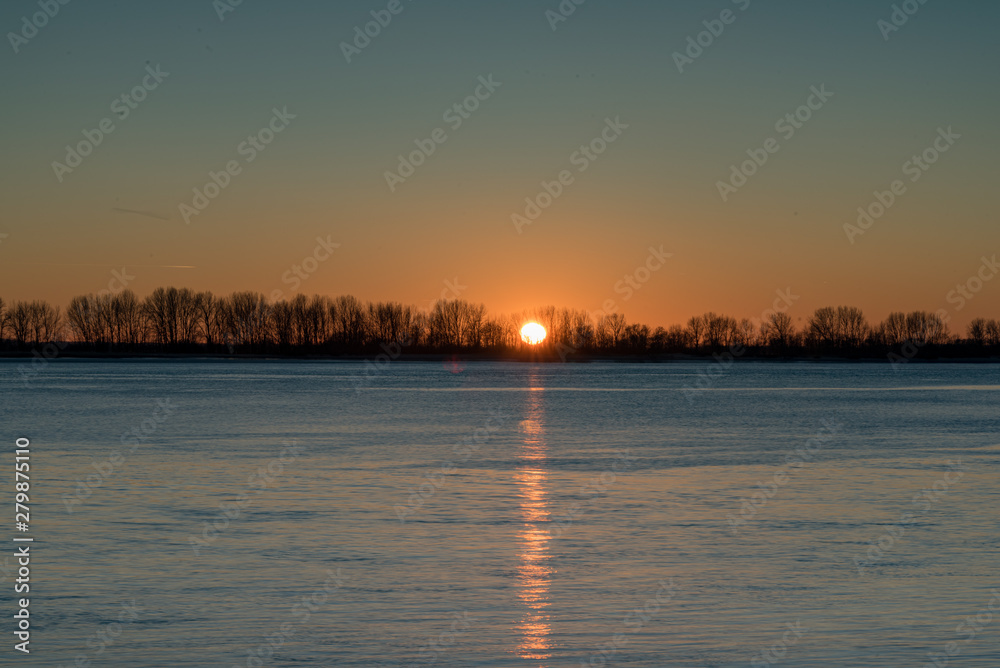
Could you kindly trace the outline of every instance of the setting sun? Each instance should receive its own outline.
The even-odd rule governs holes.
[[[546,331],[543,326],[535,322],[531,322],[524,325],[521,330],[521,340],[530,345],[536,345],[542,342],[546,337]]]

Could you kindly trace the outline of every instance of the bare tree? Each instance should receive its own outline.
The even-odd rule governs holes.
[[[467,311],[465,307],[465,303],[460,300],[443,300],[435,303],[428,318],[429,332],[429,339],[432,345],[436,345],[448,347],[461,347],[464,343],[463,336],[467,327]]]
[[[702,316],[692,316],[687,323],[687,336],[689,344],[692,348],[696,349],[700,347],[705,333],[705,324]]]
[[[987,322],[986,333],[986,343],[991,346],[995,346],[1000,345],[1000,321],[991,319]]]
[[[295,326],[295,316],[293,306],[286,301],[282,300],[271,305],[272,327],[272,331],[275,342],[281,350],[287,350],[293,342],[293,338]]]
[[[34,344],[38,345],[54,341],[60,333],[62,321],[59,308],[39,300],[34,300],[28,306],[30,329]]]
[[[313,295],[309,302],[307,309],[310,324],[311,342],[312,346],[317,346],[325,344],[331,339],[333,332],[333,324],[330,315],[331,300],[327,296]]]
[[[666,344],[668,349],[680,351],[688,347],[690,340],[690,332],[682,326],[675,324],[668,328],[666,334]]]
[[[598,323],[598,336],[603,346],[609,349],[616,349],[622,341],[624,332],[627,324],[624,315],[620,313],[601,316]]]
[[[134,346],[145,342],[146,325],[141,303],[131,289],[126,289],[114,295],[114,307],[119,323],[119,342]]]
[[[358,299],[350,295],[338,296],[334,301],[331,313],[335,320],[335,335],[343,345],[353,348],[358,348],[364,344],[367,333],[367,325],[366,310]]]
[[[854,349],[858,349],[869,337],[870,327],[861,310],[855,307],[840,306],[837,310],[837,329],[839,345]]]
[[[649,340],[651,335],[650,329],[647,325],[634,323],[626,326],[623,331],[623,339],[626,346],[633,352],[647,352],[649,345]]]
[[[781,312],[769,314],[764,322],[761,326],[761,334],[762,342],[766,345],[779,348],[786,349],[794,344],[796,337],[794,325],[791,318],[787,313]]]
[[[142,309],[148,321],[155,341],[163,345],[175,346],[178,340],[178,292],[176,288],[168,288],[158,287],[143,302]]]
[[[176,292],[176,300],[177,308],[176,312],[177,322],[176,328],[178,341],[185,344],[192,344],[198,342],[201,326],[201,310],[199,302],[200,296],[189,288],[182,288]]]
[[[465,345],[474,348],[478,348],[482,346],[483,332],[483,327],[486,321],[486,308],[484,304],[479,304],[465,303],[466,315],[466,328],[463,337]]]
[[[262,350],[269,340],[270,326],[270,310],[263,294],[252,292],[239,292],[231,294],[227,301],[227,323],[230,340],[237,344],[243,344],[250,345],[251,349]]]
[[[811,344],[823,346],[836,346],[840,344],[836,310],[831,307],[824,307],[816,310],[806,323],[805,337]]]
[[[940,315],[922,311],[914,311],[906,315],[906,326],[907,340],[915,343],[926,344],[942,344],[947,342],[950,338],[948,327]]]
[[[210,349],[219,337],[218,320],[216,313],[218,306],[218,299],[208,290],[197,295],[197,307],[196,314],[200,340],[201,338]]]
[[[403,341],[409,322],[412,315],[410,309],[398,303],[392,302],[380,302],[375,304],[368,304],[368,317],[371,337],[374,343],[387,343]]]
[[[989,321],[984,318],[976,318],[969,323],[968,330],[968,338],[977,345],[981,346],[986,345],[989,332]]]
[[[571,311],[571,332],[567,343],[574,348],[581,349],[592,345],[595,338],[595,331],[594,326],[588,313],[584,311]]]
[[[13,303],[10,309],[8,321],[16,344],[20,347],[26,344],[30,335],[31,325],[31,314],[28,302],[18,301]]]
[[[750,319],[744,318],[737,322],[733,321],[733,328],[732,343],[741,345],[745,347],[751,347],[757,345],[758,341],[758,330]]]
[[[307,345],[311,341],[312,337],[310,320],[308,312],[308,300],[306,296],[300,293],[295,295],[289,304],[291,315],[291,341],[294,345],[301,346]]]
[[[898,346],[907,340],[908,336],[907,319],[905,313],[899,312],[892,312],[887,317],[877,328],[877,337],[880,343],[889,346]]]
[[[688,319],[687,326],[673,325],[668,329],[627,322],[622,313],[603,315],[595,324],[587,312],[546,307],[490,319],[484,305],[461,300],[439,301],[426,313],[396,302],[363,303],[349,294],[332,299],[322,295],[297,295],[290,300],[271,304],[259,293],[241,291],[219,299],[208,292],[160,287],[140,301],[131,290],[72,297],[64,315],[45,301],[0,302],[0,342],[10,335],[16,346],[48,344],[63,335],[64,324],[76,342],[98,346],[134,346],[152,341],[168,348],[225,343],[263,352],[276,345],[283,351],[348,350],[357,351],[376,344],[404,344],[415,349],[516,349],[520,343],[520,328],[526,320],[534,320],[546,327],[549,343],[561,348],[662,353],[724,347],[736,344],[786,349],[804,343],[836,352],[858,351],[869,345],[899,346],[907,342],[940,345],[957,343],[941,314],[921,311],[892,313],[876,327],[871,327],[860,309],[848,306],[818,308],[799,334],[788,314],[772,312],[757,328],[755,320],[737,319],[711,312]],[[1000,321],[976,317],[967,328],[967,342],[981,346],[1000,345]]]
[[[66,315],[68,324],[75,340],[82,343],[94,343],[97,338],[96,324],[94,320],[93,294],[73,297],[68,305]]]
[[[489,320],[482,326],[482,343],[483,347],[494,350],[506,347],[504,332],[504,328],[501,322],[497,320]]]

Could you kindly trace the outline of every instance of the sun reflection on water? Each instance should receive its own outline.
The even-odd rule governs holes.
[[[527,397],[526,415],[519,425],[522,438],[515,480],[519,490],[522,527],[519,536],[518,598],[526,608],[517,628],[520,635],[517,655],[523,659],[546,660],[551,658],[552,642],[548,611],[550,582],[554,569],[548,565],[550,535],[548,527],[549,514],[547,494],[548,471],[546,467],[547,449],[544,433],[544,389],[538,386],[538,377],[532,373],[530,390]]]

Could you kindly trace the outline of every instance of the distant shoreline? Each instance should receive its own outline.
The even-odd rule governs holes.
[[[806,362],[815,363],[847,363],[892,364],[886,356],[859,356],[855,357],[820,355],[780,356],[746,355],[720,361],[709,352],[703,355],[677,354],[644,355],[638,354],[605,355],[569,354],[563,360],[559,355],[540,353],[516,355],[503,355],[479,352],[459,353],[420,353],[402,354],[390,362],[496,362],[562,364],[611,363],[649,363],[656,364],[684,362],[704,362],[718,364],[757,362],[782,363]],[[30,351],[0,351],[0,360],[42,359],[46,361],[71,360],[128,361],[285,361],[376,362],[379,353],[335,355],[309,354],[286,355],[271,353],[207,353],[99,352],[72,351],[49,357],[43,357]],[[1000,364],[1000,356],[989,357],[936,356],[932,357],[914,357],[904,362],[927,363]]]

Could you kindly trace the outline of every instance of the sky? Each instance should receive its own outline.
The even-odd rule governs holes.
[[[44,16],[38,0],[11,0],[0,5],[0,87],[4,92],[0,174],[0,297],[68,303],[71,296],[127,286],[142,296],[161,284],[225,293],[247,289],[286,299],[299,291],[423,305],[445,296],[485,303],[493,314],[549,305],[623,312],[628,320],[666,326],[707,311],[759,318],[779,292],[795,295],[789,314],[803,321],[817,307],[850,303],[876,322],[893,310],[945,310],[959,333],[973,316],[1000,317],[1000,282],[990,261],[1000,249],[994,200],[996,168],[1000,4],[968,0],[895,3],[871,1],[811,2],[794,1],[510,0],[242,1],[71,1]],[[883,215],[859,221],[859,207]]]

